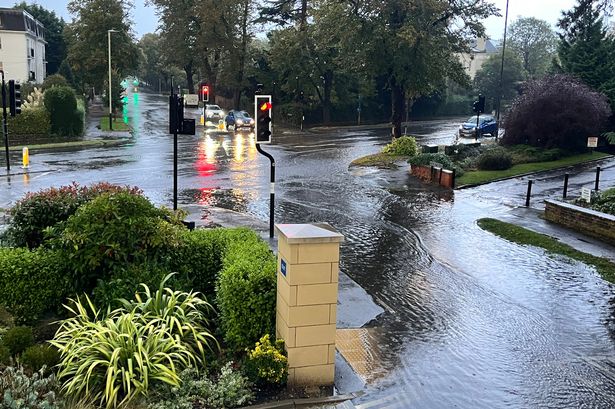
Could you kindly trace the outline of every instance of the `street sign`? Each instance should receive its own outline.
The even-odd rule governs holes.
[[[591,195],[592,191],[591,188],[583,187],[582,186],[581,195],[581,200],[583,200],[590,204],[591,201]]]
[[[587,146],[589,148],[596,148],[598,145],[598,137],[588,137]]]

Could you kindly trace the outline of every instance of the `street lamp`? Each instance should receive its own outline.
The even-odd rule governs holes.
[[[502,51],[501,66],[499,86],[498,94],[497,105],[496,121],[498,129],[496,132],[495,138],[497,142],[499,130],[500,124],[500,120],[501,102],[503,94],[503,77],[504,65],[506,42],[507,28],[508,16],[509,4],[509,0],[507,0],[506,5],[505,21],[503,42]]]
[[[111,83],[112,79],[111,74],[111,33],[119,31],[112,29],[108,30],[108,85],[109,115],[109,127],[111,131],[112,129],[112,87]]]

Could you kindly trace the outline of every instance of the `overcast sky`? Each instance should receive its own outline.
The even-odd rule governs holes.
[[[576,0],[509,0],[509,23],[513,21],[519,16],[540,18],[555,26],[562,10],[571,8]],[[145,0],[134,0],[135,8],[133,11],[134,31],[139,39],[145,33],[156,31],[157,23],[157,18],[153,8],[145,6]],[[492,17],[486,20],[485,23],[489,37],[495,39],[501,39],[503,35],[506,0],[492,0],[501,10],[502,17]],[[35,2],[55,11],[67,21],[71,19],[66,9],[67,0],[35,0]],[[11,7],[15,4],[16,0],[0,0],[0,7]],[[31,3],[32,0],[25,0]]]

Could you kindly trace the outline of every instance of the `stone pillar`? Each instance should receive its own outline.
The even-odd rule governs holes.
[[[288,382],[290,386],[331,385],[334,381],[336,315],[338,292],[339,260],[339,246],[344,237],[327,224],[277,224],[276,228],[278,235],[277,299],[276,316],[276,336],[285,341],[285,347],[288,354],[289,375]]]

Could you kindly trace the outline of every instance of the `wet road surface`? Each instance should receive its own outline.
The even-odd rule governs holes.
[[[356,130],[332,135],[282,133],[274,131],[275,145],[265,147],[276,159],[276,219],[283,223],[329,222],[347,236],[342,248],[341,269],[365,289],[386,312],[366,325],[373,367],[365,388],[367,393],[355,403],[377,407],[448,408],[615,408],[615,290],[587,266],[563,258],[546,256],[542,250],[514,245],[479,229],[474,220],[484,216],[497,217],[524,203],[525,180],[507,181],[453,193],[424,185],[402,171],[386,172],[359,168],[348,170],[348,164],[357,157],[376,152],[388,141],[387,131]],[[163,98],[144,95],[128,111],[136,130],[132,144],[118,148],[32,155],[51,172],[31,175],[27,182],[20,176],[1,180],[0,207],[5,207],[28,191],[75,181],[86,185],[101,180],[140,186],[154,202],[170,205],[172,182],[172,137],[166,134],[166,107]],[[269,166],[267,159],[257,154],[250,135],[212,134],[180,137],[179,202],[209,204],[249,213],[266,221],[268,212]],[[555,172],[536,183],[534,206],[540,206],[540,198],[554,194],[561,177]],[[444,138],[450,124],[433,123],[433,136],[426,127],[423,143]],[[604,185],[615,182],[615,166],[610,162],[603,173]],[[592,172],[590,167],[575,183],[582,185]]]

